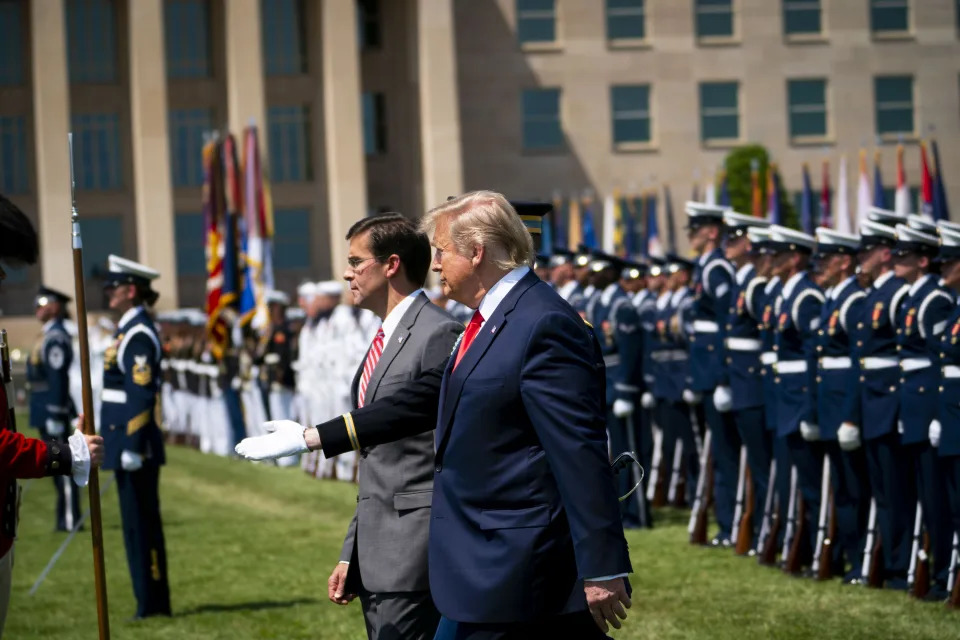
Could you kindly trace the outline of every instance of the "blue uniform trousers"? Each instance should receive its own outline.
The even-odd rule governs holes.
[[[836,523],[835,549],[841,552],[844,559],[851,563],[851,570],[845,577],[858,578],[863,574],[861,570],[869,512],[870,490],[868,479],[866,456],[863,447],[850,451],[843,451],[836,441],[825,441],[824,445],[830,466],[830,478],[833,495]]]
[[[915,513],[915,479],[899,441],[899,435],[894,431],[877,438],[866,441],[864,445],[871,488],[877,507],[877,522],[881,537],[881,543],[885,579],[906,579],[912,540],[912,530]]]
[[[944,477],[947,495],[950,506],[951,525],[955,533],[960,534],[960,455],[941,457],[943,463]]]
[[[824,444],[820,442],[810,442],[803,440],[799,430],[786,435],[786,442],[789,452],[790,462],[797,468],[797,484],[805,506],[805,515],[806,539],[802,541],[801,554],[802,564],[809,564],[816,546],[816,542],[822,489],[822,467],[824,455]]]
[[[712,392],[705,392],[703,399],[705,417],[712,434],[712,451],[714,466],[714,492],[716,520],[719,528],[718,537],[722,539],[730,539],[733,517],[735,509],[739,463],[740,439],[732,412],[720,413],[716,408],[713,401]]]
[[[932,554],[931,573],[932,581],[942,588],[946,586],[952,543],[953,530],[950,521],[950,504],[948,495],[944,488],[946,481],[947,469],[943,459],[939,458],[936,449],[930,446],[929,441],[903,446],[908,459],[913,464],[916,481],[916,495],[922,504],[923,512],[923,523],[929,535]]]
[[[785,534],[786,524],[790,499],[790,491],[791,463],[789,451],[785,437],[778,437],[775,432],[771,432],[773,457],[776,461],[776,474],[775,483],[777,514],[781,523],[778,536],[777,545],[778,549],[782,548],[783,539]]]
[[[544,620],[519,623],[489,624],[456,622],[442,616],[434,640],[529,640],[535,638],[573,638],[585,640],[599,640],[610,639],[598,628],[588,610],[557,616]]]
[[[233,441],[231,444],[231,451],[246,435],[241,398],[237,390],[228,385],[223,390],[223,397],[230,423],[231,434]]]
[[[771,434],[766,429],[763,406],[740,409],[733,412],[738,431],[741,439],[747,450],[747,463],[751,476],[753,488],[753,513],[757,514],[753,519],[754,530],[752,534],[751,548],[755,547],[760,528],[768,488],[770,464],[772,455]]]
[[[684,474],[685,487],[686,493],[683,497],[688,504],[692,503],[697,484],[699,472],[699,458],[692,423],[690,417],[690,407],[682,401],[673,401],[661,399],[657,403],[658,423],[662,431],[662,443],[661,450],[666,476],[663,480],[667,487],[672,482],[677,442],[682,442],[682,452],[680,462],[680,473]]]
[[[160,513],[159,494],[159,465],[147,464],[140,469],[132,472],[115,470],[119,497],[125,546],[134,593],[137,600],[136,616],[167,615],[171,613],[167,572],[165,546]]]

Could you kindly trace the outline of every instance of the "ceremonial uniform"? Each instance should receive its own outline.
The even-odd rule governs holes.
[[[156,329],[145,308],[139,306],[126,311],[119,321],[114,342],[105,354],[103,403],[101,420],[105,452],[103,468],[115,472],[119,497],[124,539],[130,573],[137,604],[136,617],[171,614],[167,574],[167,564],[159,501],[159,471],[165,460],[164,444],[157,417],[162,351]],[[106,287],[129,283],[146,283],[157,276],[156,272],[132,261],[110,256],[110,267]]]

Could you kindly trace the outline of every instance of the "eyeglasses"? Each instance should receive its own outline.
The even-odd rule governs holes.
[[[355,273],[359,273],[358,268],[363,264],[371,260],[377,260],[373,256],[365,258],[352,257],[347,260],[349,270]]]

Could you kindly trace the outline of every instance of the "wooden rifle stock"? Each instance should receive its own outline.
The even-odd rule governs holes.
[[[923,599],[930,592],[931,582],[929,557],[930,545],[930,540],[928,531],[924,531],[921,548],[916,557],[916,567],[914,577],[914,581],[911,590],[911,595],[916,598]]]
[[[883,573],[883,568],[881,538],[879,531],[875,537],[875,541],[873,547],[868,570],[867,586],[874,588],[882,588],[884,580]]]
[[[739,526],[738,535],[736,541],[735,551],[737,555],[747,555],[752,547],[753,538],[754,500],[754,488],[751,473],[748,466],[745,472],[745,504]]]
[[[797,515],[794,530],[794,534],[790,545],[789,552],[784,564],[784,571],[789,574],[799,574],[802,568],[802,555],[805,539],[807,535],[806,514],[807,507],[805,502],[798,489],[797,504]]]
[[[776,510],[772,515],[771,520],[771,524],[767,538],[759,554],[758,562],[763,565],[772,566],[776,564],[778,541],[781,525],[781,519]]]
[[[947,602],[948,607],[960,609],[960,575],[957,575],[958,571],[958,568],[955,563],[954,572],[955,574],[953,583],[949,598]]]
[[[694,528],[689,541],[694,544],[702,545],[707,543],[707,532],[708,526],[709,508],[712,503],[713,493],[713,489],[714,463],[712,455],[707,451],[707,463],[704,469],[701,469],[701,473],[706,473],[706,478],[704,484],[703,494],[698,501],[698,506]]]
[[[758,563],[764,565],[774,565],[776,558],[776,541],[779,535],[779,517],[777,513],[779,503],[776,489],[777,467],[776,460],[771,460],[763,513],[761,523],[760,534],[756,550],[758,557]]]
[[[833,491],[831,487],[829,499],[829,504],[827,532],[826,536],[821,546],[819,556],[819,564],[817,576],[817,580],[830,580],[833,576],[833,542],[836,537],[836,511]]]

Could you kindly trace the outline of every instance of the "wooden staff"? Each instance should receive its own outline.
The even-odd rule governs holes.
[[[84,434],[91,435],[95,434],[89,353],[88,333],[83,264],[82,243],[77,210],[75,205],[73,156],[72,151],[72,132],[67,136],[70,156],[72,249],[75,285],[75,293],[79,342],[79,354],[81,367],[83,420],[81,427]],[[101,516],[99,475],[97,467],[91,466],[89,478],[89,487],[90,517],[92,537],[96,599],[100,640],[110,639]]]

